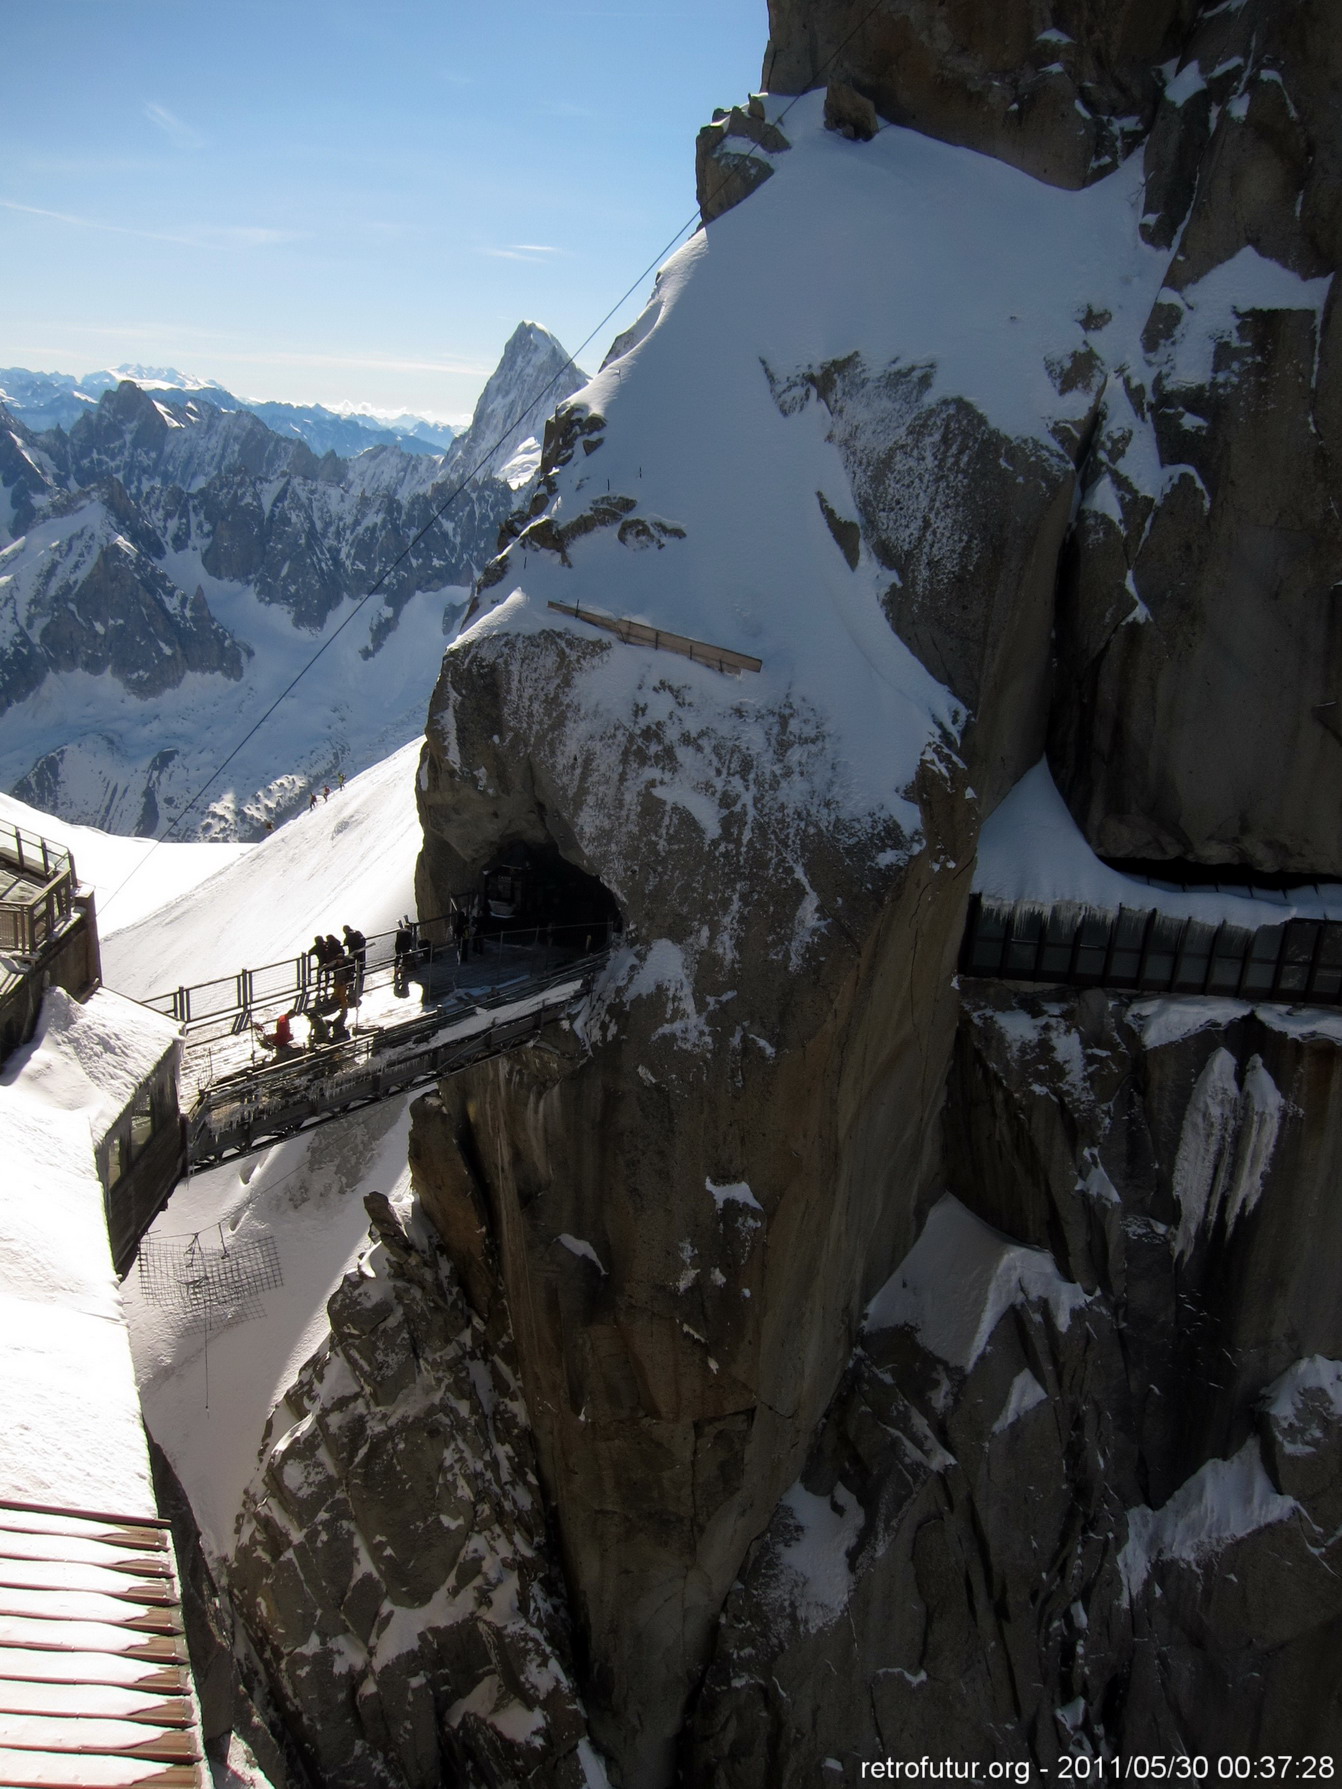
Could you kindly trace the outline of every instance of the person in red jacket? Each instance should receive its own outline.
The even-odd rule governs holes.
[[[261,1025],[254,1024],[253,1028],[265,1046],[274,1049],[278,1053],[294,1048],[291,1015],[286,1012],[280,1014],[276,1021],[274,1033],[267,1033]]]

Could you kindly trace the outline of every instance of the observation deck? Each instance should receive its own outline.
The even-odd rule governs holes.
[[[100,963],[93,895],[79,888],[73,857],[63,847],[14,825],[0,822],[0,1063],[32,1035],[44,991],[54,984],[81,998],[99,984]]]

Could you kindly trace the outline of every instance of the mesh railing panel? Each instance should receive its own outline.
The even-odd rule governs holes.
[[[1342,1004],[1342,921],[1297,918],[1256,929],[1171,916],[1154,909],[1092,910],[1067,902],[1052,908],[973,897],[959,964],[965,975],[1015,980],[1104,986],[1147,992],[1209,994],[1287,1003]]]

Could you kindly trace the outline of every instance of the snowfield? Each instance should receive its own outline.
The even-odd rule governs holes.
[[[137,1372],[146,1420],[184,1483],[209,1544],[224,1552],[274,1403],[326,1333],[325,1302],[367,1242],[366,1191],[408,1197],[408,1098],[397,1098],[181,1184],[149,1234],[160,1264],[186,1278],[185,1249],[195,1234],[209,1252],[265,1240],[274,1247],[282,1280],[247,1321],[226,1320],[212,1335],[185,1298],[156,1301],[135,1267],[119,1291],[110,1258],[94,1146],[175,1034],[175,1026],[118,993],[103,990],[82,1006],[58,989],[48,995],[38,1035],[0,1069],[0,1157],[8,1166],[0,1204],[0,1432],[9,1438],[0,1463],[0,1495],[146,1514],[155,1508],[135,1386]],[[102,920],[127,919],[102,939],[104,982],[138,998],[193,980],[292,955],[347,920],[369,933],[390,928],[414,903],[412,874],[421,839],[415,802],[416,740],[256,845],[161,845],[68,824],[0,796],[0,817],[70,848],[81,880],[94,886]]]
[[[965,711],[892,631],[880,603],[891,576],[863,549],[853,571],[829,531],[819,497],[842,519],[854,515],[853,493],[824,408],[805,381],[829,362],[857,355],[874,375],[894,365],[928,372],[927,404],[951,396],[967,399],[997,428],[1058,457],[1052,428],[1081,422],[1093,398],[1080,388],[1060,396],[1045,364],[1096,343],[1108,361],[1121,361],[1149,312],[1168,258],[1140,242],[1141,158],[1083,192],[1050,188],[997,161],[890,126],[862,145],[823,131],[820,93],[790,106],[783,128],[794,146],[769,158],[775,175],[671,258],[623,350],[575,399],[608,422],[600,448],[563,469],[552,517],[561,527],[610,493],[648,530],[622,543],[614,526],[599,527],[568,544],[572,567],[519,543],[496,601],[460,639],[563,628],[590,642],[595,631],[547,607],[576,601],[763,659],[762,673],[729,678],[639,646],[617,646],[578,685],[593,731],[670,674],[704,720],[753,749],[749,716],[794,711],[798,729],[819,742],[796,799],[815,798],[831,821],[889,815],[913,839],[919,815],[906,794],[921,756],[935,742],[958,739]],[[692,758],[660,794],[697,816],[719,796]],[[1089,338],[1077,318],[1115,289],[1126,294],[1123,307]],[[994,242],[993,279],[982,278],[983,243]],[[861,275],[847,276],[861,244]]]
[[[422,842],[414,789],[420,742],[415,739],[254,846],[163,847],[146,864],[138,883],[153,886],[158,858],[171,849],[231,853],[222,868],[175,899],[103,938],[104,981],[137,999],[302,954],[317,931],[337,933],[346,922],[369,935],[394,928],[404,912],[414,912],[414,866]],[[133,879],[125,893],[138,889]]]

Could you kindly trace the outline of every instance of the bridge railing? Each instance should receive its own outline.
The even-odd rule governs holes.
[[[1298,917],[1255,929],[1173,916],[1156,909],[1097,910],[1075,902],[1045,906],[975,895],[971,900],[960,960],[962,974],[1013,980],[1101,986],[1157,993],[1210,994],[1275,1003],[1342,1004],[1342,921]]]
[[[243,1027],[252,1015],[287,1009],[300,1012],[314,1003],[327,984],[326,974],[307,953],[150,997],[142,1003],[192,1029],[215,1022],[236,1021],[225,1030]],[[562,952],[585,954],[596,944],[605,947],[613,930],[607,921],[561,926],[538,925],[476,934],[464,963],[491,964],[501,980],[510,952],[547,946]],[[434,942],[422,937],[427,929],[451,924],[449,915],[417,922],[416,945],[401,967],[408,978],[422,977],[459,963],[457,942]],[[396,974],[395,929],[368,937],[362,986],[364,992],[393,981]]]

